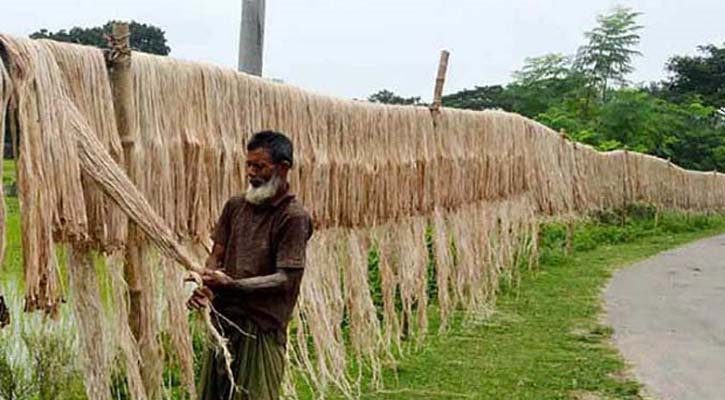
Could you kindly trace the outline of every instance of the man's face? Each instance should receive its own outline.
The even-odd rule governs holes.
[[[263,148],[259,148],[248,152],[247,151],[246,168],[246,173],[249,184],[255,188],[259,188],[270,180],[274,176],[278,173],[277,168],[269,152]]]

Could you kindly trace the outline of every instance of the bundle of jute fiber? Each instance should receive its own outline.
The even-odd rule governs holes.
[[[202,270],[189,251],[181,245],[115,161],[111,157],[75,105],[68,97],[62,76],[52,53],[42,45],[43,41],[11,39],[6,36],[0,36],[0,42],[10,57],[10,73],[14,91],[13,97],[19,100],[18,110],[20,130],[26,135],[21,135],[21,151],[18,164],[24,167],[23,157],[32,160],[36,169],[26,173],[30,176],[22,175],[23,168],[17,169],[22,193],[29,191],[39,193],[29,200],[35,210],[46,204],[31,201],[37,198],[52,198],[47,207],[52,214],[42,225],[51,226],[58,241],[86,243],[87,233],[82,229],[87,223],[82,189],[72,194],[64,185],[80,187],[81,169],[134,221],[165,255],[176,260],[186,268],[197,272]],[[39,124],[30,115],[47,119],[47,123]],[[73,209],[66,203],[80,203],[79,209]],[[38,188],[36,180],[43,182],[45,191]],[[31,189],[23,190],[24,185],[34,185]],[[69,172],[61,176],[59,170]],[[49,175],[57,179],[48,180]]]
[[[331,229],[318,232],[312,238],[309,245],[308,269],[302,282],[295,321],[298,335],[297,343],[306,343],[311,336],[314,350],[310,352],[306,346],[290,346],[291,351],[296,354],[293,359],[303,371],[313,371],[313,374],[302,374],[302,377],[308,380],[312,388],[318,390],[323,395],[327,388],[334,386],[348,396],[353,393],[347,374],[347,351],[344,340],[343,325],[345,305],[339,256],[340,252],[344,251],[343,235],[337,230]]]
[[[148,400],[141,371],[142,358],[133,333],[129,325],[128,287],[123,275],[123,259],[117,256],[112,256],[107,259],[107,269],[110,282],[112,305],[111,325],[115,327],[114,332],[115,336],[113,341],[119,348],[119,354],[113,359],[120,359],[124,370],[129,394],[131,399],[138,400]]]
[[[54,230],[65,230],[67,238],[69,231],[75,232],[75,236],[83,236],[81,226],[85,225],[84,205],[70,199],[62,203],[55,199],[56,190],[54,182],[59,181],[81,193],[80,178],[75,182],[69,169],[79,173],[77,157],[69,156],[62,157],[53,153],[75,151],[73,147],[55,143],[52,150],[45,151],[44,145],[50,147],[50,142],[70,141],[61,126],[64,121],[56,117],[60,114],[57,104],[47,99],[54,95],[44,91],[42,95],[29,97],[16,95],[26,88],[18,86],[22,83],[29,85],[27,72],[14,66],[18,63],[36,62],[42,49],[29,43],[23,48],[9,47],[7,37],[0,37],[6,59],[11,97],[1,108],[5,109],[9,105],[14,124],[23,132],[27,130],[39,130],[42,125],[48,132],[42,137],[23,134],[19,136],[20,146],[23,150],[17,161],[18,187],[21,211],[22,241],[26,291],[26,311],[41,309],[53,314],[57,312],[60,301],[55,250],[52,244]],[[74,160],[55,169],[50,167],[51,159],[70,158]],[[55,213],[61,214],[60,204],[76,203],[71,207],[65,207],[64,211],[70,214],[62,218],[54,217]],[[70,220],[71,226],[58,227],[55,223],[66,219]],[[51,86],[46,76],[38,85]],[[65,170],[65,174],[55,175],[56,171]],[[74,191],[65,191],[64,194],[70,194]],[[67,175],[71,175],[66,179],[62,178]]]
[[[107,338],[103,324],[103,313],[100,290],[92,254],[84,249],[71,248],[68,252],[69,273],[73,299],[74,313],[79,340],[81,364],[84,372],[86,392],[89,399],[110,400],[112,395],[109,390],[110,384],[110,361],[108,351],[108,345],[104,342]]]
[[[133,58],[135,93],[140,131],[138,164],[146,166],[144,175],[138,183],[157,209],[179,234],[187,234],[199,241],[205,241],[226,195],[243,190],[241,167],[243,147],[251,132],[263,129],[275,129],[288,132],[296,144],[297,167],[292,174],[292,183],[300,198],[308,204],[318,227],[363,227],[416,215],[431,215],[437,205],[452,208],[483,198],[502,197],[525,190],[527,156],[521,149],[532,150],[526,144],[527,135],[519,132],[530,123],[514,114],[444,111],[440,123],[451,128],[434,131],[428,109],[411,107],[390,107],[332,99],[214,67],[177,61],[164,57],[141,55]],[[184,168],[160,169],[167,163],[175,164],[184,159]],[[192,230],[185,221],[196,221]],[[313,189],[326,186],[324,191]]]
[[[17,112],[22,141],[20,151],[18,180],[21,190],[21,201],[31,199],[31,205],[23,211],[23,216],[30,215],[35,216],[40,212],[48,211],[35,221],[40,227],[24,225],[24,244],[29,243],[31,249],[36,239],[50,250],[40,260],[55,263],[52,238],[44,236],[27,238],[28,229],[33,233],[54,230],[58,232],[55,239],[81,248],[90,244],[82,229],[85,217],[76,210],[74,214],[65,209],[65,201],[70,194],[61,190],[53,192],[60,185],[42,181],[48,186],[40,187],[33,179],[42,179],[44,175],[32,175],[31,179],[19,171],[31,173],[64,170],[71,175],[64,178],[74,184],[81,180],[81,169],[131,218],[166,255],[174,259],[190,271],[197,273],[202,269],[186,249],[179,244],[174,236],[111,157],[67,94],[67,89],[63,84],[63,78],[51,52],[42,43],[0,37],[4,50],[9,56],[9,69],[13,90],[13,98],[18,100]],[[92,398],[103,380],[93,376],[91,367],[85,371],[89,381],[94,382],[85,387]],[[93,332],[89,335],[85,335],[84,346],[86,350],[96,348],[94,341],[99,332]],[[207,313],[206,318],[215,341],[223,344],[223,339],[212,327]],[[53,212],[74,217],[70,220],[53,220]],[[51,116],[39,111],[50,105],[56,114]],[[92,313],[76,313],[78,318],[94,318]],[[32,204],[34,198],[46,199],[47,204]],[[85,320],[79,324],[98,327],[98,323]],[[57,304],[41,304],[47,309],[56,310]],[[38,124],[32,116],[38,116],[48,123]],[[83,206],[82,191],[75,200]],[[43,272],[55,273],[55,268],[50,268]],[[47,297],[55,293],[46,290]],[[53,137],[55,141],[49,141],[47,137]],[[230,359],[222,344],[221,348]],[[24,250],[28,253],[28,245]],[[29,303],[39,307],[37,303]]]
[[[116,125],[110,87],[105,78],[107,74],[106,63],[102,52],[95,48],[49,41],[41,41],[42,45],[48,48],[52,52],[66,84],[66,93],[112,158],[119,164],[123,164],[123,153]],[[88,223],[87,234],[93,248],[109,252],[119,251],[123,248],[126,237],[126,219],[123,213],[96,185],[86,174],[82,172],[81,179]]]

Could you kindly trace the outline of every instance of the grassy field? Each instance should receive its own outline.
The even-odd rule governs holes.
[[[626,367],[618,352],[608,343],[612,330],[600,323],[601,307],[600,292],[614,270],[623,266],[691,241],[725,231],[725,225],[720,217],[707,218],[670,215],[655,230],[651,217],[632,222],[625,226],[590,224],[579,227],[574,241],[575,251],[570,255],[565,255],[563,249],[564,227],[550,225],[544,233],[542,261],[539,269],[524,272],[519,286],[504,288],[491,318],[479,325],[463,327],[460,316],[449,336],[431,337],[424,350],[405,359],[398,368],[397,376],[388,370],[386,391],[366,392],[364,399],[448,399],[463,398],[488,399],[641,399],[640,385],[627,377]]]

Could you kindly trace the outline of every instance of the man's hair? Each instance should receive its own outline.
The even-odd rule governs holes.
[[[288,163],[290,167],[293,165],[293,145],[289,138],[282,133],[273,131],[262,131],[254,134],[247,144],[247,151],[252,151],[261,148],[268,151],[274,163],[277,164],[284,162]]]

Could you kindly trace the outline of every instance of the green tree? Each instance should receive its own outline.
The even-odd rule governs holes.
[[[406,98],[398,95],[391,91],[386,89],[383,89],[369,96],[367,100],[374,103],[388,104],[405,105],[423,105],[420,97],[410,97]]]
[[[581,86],[580,77],[571,68],[571,57],[560,54],[549,54],[539,57],[527,58],[522,68],[513,73],[514,81],[507,85],[478,86],[473,89],[464,90],[444,97],[443,104],[450,107],[478,110],[487,109],[501,109],[521,114],[533,118],[549,109],[552,105],[561,103],[565,98],[575,98],[574,92]]]
[[[626,82],[626,76],[634,70],[632,63],[633,57],[642,55],[636,48],[640,41],[639,31],[643,28],[636,22],[641,13],[619,7],[609,14],[601,15],[597,18],[598,26],[584,34],[589,43],[579,48],[575,62],[575,67],[588,78],[590,88],[599,92],[601,101],[606,101],[607,91],[614,85],[624,86]]]
[[[699,46],[698,49],[702,55],[692,56],[674,56],[667,62],[666,69],[672,74],[670,79],[664,83],[665,96],[675,102],[686,102],[698,97],[706,104],[718,108],[725,108],[725,42],[722,47],[711,45]]]
[[[116,21],[109,21],[104,25],[90,28],[74,27],[69,30],[62,29],[56,32],[51,32],[46,29],[42,29],[31,34],[30,37],[34,39],[50,39],[58,41],[68,42],[94,46],[102,48],[108,48],[106,37],[111,34],[112,26]],[[163,30],[155,26],[131,21],[129,25],[131,47],[138,51],[160,55],[168,55],[170,50]]]
[[[572,68],[572,57],[560,54],[548,54],[540,57],[527,58],[522,68],[513,73],[514,81],[507,86],[508,95],[511,99],[512,105],[511,110],[532,118],[546,111],[553,106],[560,105],[569,108],[574,107],[584,82],[581,74]]]
[[[523,85],[537,85],[548,82],[558,82],[566,79],[571,74],[571,57],[557,53],[553,53],[538,57],[526,58],[523,67],[519,70],[513,73],[513,79]]]
[[[466,89],[453,94],[447,95],[442,97],[442,104],[447,107],[455,108],[476,110],[493,109],[500,109],[512,111],[513,105],[513,101],[506,88],[501,85],[493,85],[489,86],[477,86],[473,89]]]

